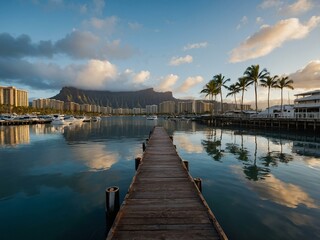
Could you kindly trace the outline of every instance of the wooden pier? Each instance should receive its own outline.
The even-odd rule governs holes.
[[[206,117],[201,117],[198,121],[215,126],[232,126],[245,127],[263,129],[273,129],[294,130],[311,131],[316,132],[320,132],[320,119],[314,119],[292,118],[250,118],[218,116],[204,116]]]
[[[227,239],[227,237],[205,201],[201,193],[198,189],[193,179],[188,172],[183,162],[177,153],[172,141],[166,132],[163,127],[155,127],[151,135],[147,145],[140,164],[131,184],[128,192],[107,237],[107,240],[114,239]]]

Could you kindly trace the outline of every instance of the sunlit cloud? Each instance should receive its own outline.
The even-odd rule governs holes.
[[[202,42],[198,43],[188,44],[187,45],[183,47],[184,52],[185,51],[193,49],[204,48],[205,48],[209,45],[208,44],[207,42]]]
[[[99,171],[108,169],[119,160],[119,154],[115,152],[108,151],[105,146],[98,144],[90,144],[90,146],[82,148],[77,148],[75,152],[75,153],[78,157],[77,159],[83,161],[85,165],[89,167],[91,171]]]
[[[282,13],[293,16],[301,14],[306,12],[312,9],[314,5],[313,5],[312,1],[308,0],[297,0],[297,1],[290,5],[285,6],[279,11]]]
[[[138,73],[133,77],[134,83],[143,83],[150,78],[150,72],[148,71],[141,71]]]
[[[185,93],[189,91],[190,89],[198,84],[203,82],[203,77],[201,76],[196,76],[194,77],[188,77],[183,83],[183,84],[176,89],[176,92]]]
[[[203,152],[203,148],[201,144],[197,141],[198,142],[192,142],[192,141],[189,136],[185,135],[175,135],[174,137],[174,141],[180,146],[178,147],[183,149],[188,153],[201,153]]]
[[[172,91],[172,89],[175,84],[179,78],[179,76],[177,75],[172,74],[168,75],[160,80],[160,84],[154,89],[157,91]]]
[[[305,24],[301,24],[298,18],[292,18],[280,21],[273,26],[269,26],[265,25],[261,27],[259,31],[254,34],[247,39],[236,48],[231,51],[231,55],[229,61],[233,63],[247,61],[245,60],[253,59],[267,55],[277,48],[281,47],[287,41],[305,38],[309,33],[312,30],[319,24],[320,20],[320,16],[314,16]]]
[[[299,70],[294,73],[290,74],[288,77],[294,81],[293,85],[295,88],[308,89],[320,88],[320,60],[314,60],[310,62],[306,65],[306,66]]]
[[[176,66],[187,63],[192,63],[193,61],[193,57],[189,55],[184,56],[186,57],[172,57],[172,59],[170,61],[169,65],[174,66]]]
[[[308,195],[302,188],[296,185],[290,183],[286,183],[276,178],[274,175],[270,174],[265,179],[257,184],[256,182],[248,181],[246,183],[248,187],[252,189],[259,195],[262,200],[268,200],[281,205],[291,208],[296,208],[300,205],[304,205],[309,208],[320,208],[315,202],[315,200]],[[234,172],[239,175],[239,176],[243,174],[241,168],[237,167],[238,166],[233,166]]]

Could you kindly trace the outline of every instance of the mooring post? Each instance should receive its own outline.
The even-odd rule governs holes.
[[[137,170],[141,162],[141,157],[137,157],[136,159],[135,157],[135,170]]]
[[[194,181],[200,192],[202,192],[202,179],[200,178],[194,178]]]
[[[107,229],[108,231],[111,227],[120,208],[119,189],[119,187],[114,186],[106,188],[106,194],[105,192],[106,202],[105,208],[106,222]]]
[[[171,141],[173,141],[173,136],[171,134],[170,137]]]
[[[146,139],[146,144],[148,144],[149,140],[150,139]]]
[[[189,165],[188,161],[183,161],[184,167],[185,167],[188,172],[189,170]]]
[[[143,141],[142,146],[143,152],[146,150],[146,146],[144,142]]]

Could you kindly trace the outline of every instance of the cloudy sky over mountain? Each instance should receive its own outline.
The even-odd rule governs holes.
[[[159,91],[172,91],[176,98],[202,98],[199,93],[204,85],[215,75],[221,73],[231,79],[230,83],[235,83],[249,65],[256,64],[268,69],[272,75],[287,75],[294,80],[295,91],[289,91],[289,98],[294,99],[293,94],[320,87],[320,1],[314,0],[244,0],[240,1],[228,0],[223,1],[201,0],[94,0],[90,1],[70,0],[14,0],[1,3],[0,12],[0,85],[7,86],[11,85],[28,90],[30,97],[52,97],[64,86],[73,86],[85,89],[110,90],[138,90],[151,87]],[[253,99],[253,87],[246,92],[245,98],[248,102]],[[259,88],[259,98],[264,101],[267,96],[266,89]],[[280,90],[272,90],[274,100],[280,97]]]

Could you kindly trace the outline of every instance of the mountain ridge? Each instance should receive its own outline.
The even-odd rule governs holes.
[[[87,104],[105,106],[109,106],[115,108],[145,108],[146,105],[158,105],[162,102],[167,101],[178,101],[178,99],[174,98],[172,92],[169,91],[165,92],[156,92],[153,88],[149,88],[141,90],[135,91],[123,91],[115,92],[107,90],[102,91],[100,90],[86,90],[80,89],[73,87],[63,87],[57,95],[50,98],[60,100],[66,102],[74,102],[80,104]]]

